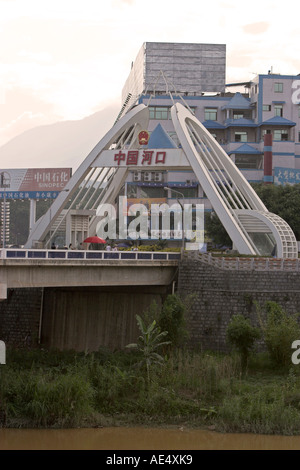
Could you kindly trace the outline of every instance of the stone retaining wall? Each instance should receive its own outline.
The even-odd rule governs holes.
[[[181,295],[193,294],[194,298],[190,312],[189,325],[191,346],[206,350],[228,351],[228,347],[226,343],[226,329],[233,314],[243,314],[251,319],[252,324],[257,325],[258,321],[256,302],[262,309],[266,301],[276,301],[289,313],[300,312],[300,272],[272,271],[262,271],[224,270],[211,266],[196,259],[185,258],[181,263],[179,268],[178,291]]]
[[[0,302],[0,339],[2,340],[8,345],[16,347],[30,347],[38,344],[39,329],[42,297],[42,289],[38,288],[24,288],[22,289],[8,289],[7,294],[7,299]]]

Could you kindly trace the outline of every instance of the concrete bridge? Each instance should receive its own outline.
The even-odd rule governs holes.
[[[64,287],[121,286],[166,286],[171,284],[177,271],[178,263],[180,259],[180,253],[174,252],[162,252],[120,251],[116,252],[76,250],[44,250],[22,249],[2,249],[0,261],[0,299],[7,299],[7,289],[12,288]]]

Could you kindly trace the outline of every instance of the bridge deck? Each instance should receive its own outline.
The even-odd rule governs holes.
[[[13,250],[1,250],[0,267],[0,299],[5,299],[7,288],[42,287],[59,287],[110,286],[170,285],[175,276],[180,258],[180,253],[176,252],[120,252],[49,250]]]

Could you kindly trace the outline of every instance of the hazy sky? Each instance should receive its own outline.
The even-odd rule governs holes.
[[[259,73],[267,73],[272,66],[274,72],[285,74],[300,74],[299,8],[298,3],[293,1],[277,2],[265,0],[246,2],[234,0],[211,0],[206,2],[195,0],[0,0],[0,145],[29,128],[62,120],[80,119],[117,102],[121,105],[121,91],[131,66],[143,42],[176,42],[221,43],[227,45],[227,82],[247,80]]]

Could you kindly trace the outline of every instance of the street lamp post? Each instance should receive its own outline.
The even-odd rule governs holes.
[[[183,258],[184,252],[185,243],[184,226],[184,207],[182,203],[180,201],[178,197],[176,197],[177,201],[181,208],[182,214],[182,241],[181,254],[181,258]],[[171,188],[167,187],[164,187],[164,190],[170,191],[175,193],[180,196],[184,201],[184,195],[180,192]]]

